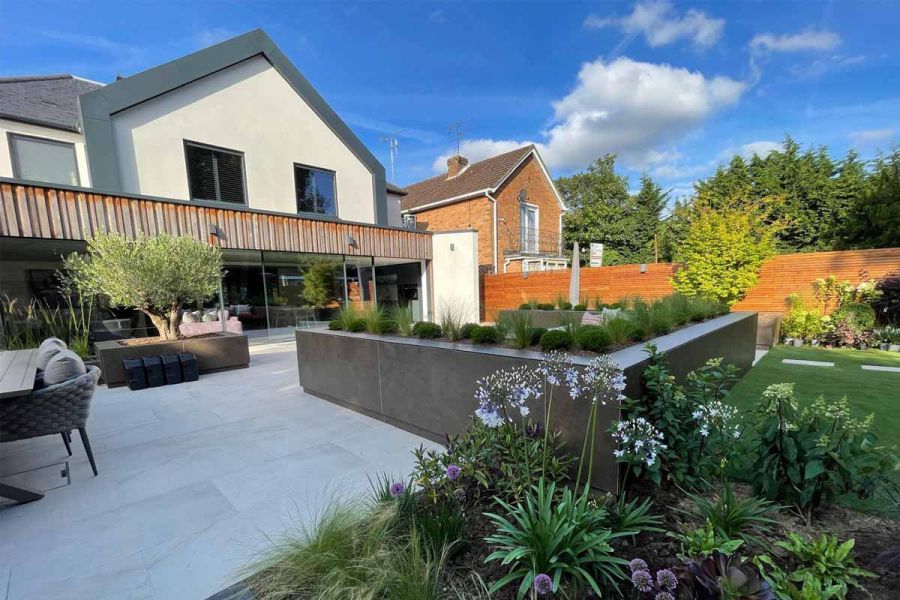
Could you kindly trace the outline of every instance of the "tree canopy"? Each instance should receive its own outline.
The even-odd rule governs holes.
[[[213,296],[218,287],[222,271],[222,261],[220,249],[189,237],[161,235],[131,239],[119,234],[99,234],[88,241],[87,255],[73,254],[66,258],[64,266],[68,279],[74,283],[82,293],[104,296],[114,305],[135,308],[145,313],[157,328],[163,339],[177,339],[182,306],[187,303],[202,302]]]

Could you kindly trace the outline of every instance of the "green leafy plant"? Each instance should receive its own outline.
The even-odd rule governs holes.
[[[726,482],[721,493],[712,498],[697,494],[687,494],[694,506],[692,513],[702,518],[716,530],[717,535],[723,538],[740,539],[749,543],[763,544],[760,534],[767,534],[776,523],[770,515],[778,510],[778,506],[768,501],[754,497],[736,498],[732,483]]]
[[[605,505],[607,517],[603,524],[613,532],[631,532],[631,541],[633,542],[636,535],[642,532],[663,532],[661,516],[651,514],[652,502],[650,498],[645,498],[642,502],[638,497],[626,502],[625,493],[620,493],[618,498],[611,496],[609,501]]]
[[[432,339],[441,337],[442,330],[440,325],[427,321],[419,321],[413,327],[412,332],[414,336],[424,339]]]
[[[561,327],[575,340],[578,333],[582,327],[581,323],[582,319],[582,315],[577,313],[567,312],[563,312],[558,315],[557,321],[560,327]]]
[[[562,330],[549,330],[542,335],[540,339],[540,346],[545,352],[568,349],[572,347],[573,343],[572,335],[568,331]]]
[[[331,324],[329,327],[334,329],[341,330],[351,331],[354,323],[359,320],[361,316],[359,311],[352,305],[347,304],[340,309],[332,322],[336,324],[332,328]]]
[[[366,306],[362,312],[361,318],[365,321],[365,331],[372,333],[381,333],[382,324],[386,317],[385,309],[372,303]]]
[[[616,317],[605,321],[605,327],[610,337],[611,344],[618,346],[627,342],[631,337],[635,328],[633,324],[629,318],[621,317]]]
[[[450,300],[442,303],[439,314],[439,318],[442,334],[452,341],[458,341],[462,338],[461,331],[466,313],[465,306],[462,302],[455,300]]]
[[[543,334],[547,332],[547,329],[542,327],[532,327],[529,333],[530,335],[530,340],[528,345],[538,345]]]
[[[502,341],[499,330],[493,326],[478,326],[470,332],[470,339],[477,344],[494,344],[499,343]]]
[[[580,304],[576,304],[573,308],[574,311],[580,311],[582,312],[587,310],[587,304],[585,303],[578,303]]]
[[[106,298],[111,304],[136,308],[149,317],[163,339],[178,339],[183,304],[200,303],[212,297],[218,288],[222,274],[222,256],[219,248],[186,236],[158,235],[151,237],[138,236],[132,239],[120,234],[97,234],[88,241],[87,255],[71,254],[64,261],[64,270],[74,289],[84,296],[98,296]]]
[[[678,557],[683,560],[689,560],[708,555],[714,552],[720,552],[729,556],[743,545],[744,541],[740,539],[733,539],[719,532],[708,520],[699,528],[687,528],[677,532],[667,532],[667,535],[680,543],[680,550]]]
[[[612,340],[608,331],[604,326],[594,325],[586,325],[579,328],[575,339],[578,346],[585,350],[595,352],[602,352],[606,350],[611,346]]]
[[[756,432],[760,441],[752,469],[755,492],[769,499],[793,506],[810,517],[823,503],[849,493],[861,498],[871,497],[883,484],[890,482],[888,476],[896,462],[890,449],[877,446],[877,438],[870,430],[874,415],[859,420],[851,417],[847,399],[829,403],[821,397],[803,411],[798,410],[793,384],[773,384],[766,389],[757,410]]]
[[[352,321],[347,329],[347,331],[358,333],[366,331],[368,326],[366,319],[362,317],[358,317]]]
[[[553,303],[538,303],[535,308],[539,310],[555,310],[557,306]]]
[[[338,331],[344,329],[342,322],[338,319],[333,319],[329,321],[328,328],[330,330]]]
[[[790,531],[786,540],[775,544],[796,557],[800,564],[799,568],[790,574],[789,580],[800,583],[809,576],[821,581],[824,587],[837,586],[836,598],[845,598],[850,588],[863,589],[860,579],[875,577],[875,574],[858,567],[852,555],[855,542],[852,538],[841,543],[836,536],[824,534],[815,539],[808,539]],[[772,564],[772,560],[767,558],[767,563]]]
[[[589,589],[598,595],[602,594],[601,587],[614,587],[625,578],[624,567],[628,562],[615,556],[610,541],[619,535],[631,534],[627,531],[616,535],[602,526],[607,512],[602,508],[591,505],[586,494],[576,496],[569,488],[564,489],[557,500],[556,484],[541,481],[527,493],[522,504],[512,505],[497,499],[503,514],[485,513],[498,531],[484,539],[496,550],[486,558],[486,562],[499,561],[510,568],[510,572],[491,587],[492,594],[511,583],[518,582],[517,599],[522,600],[531,589],[537,576],[543,573],[551,578],[553,592],[559,591],[562,580],[579,589]]]
[[[554,300],[554,305],[556,309],[561,310],[572,310],[572,303],[567,300],[562,294],[558,294]]]

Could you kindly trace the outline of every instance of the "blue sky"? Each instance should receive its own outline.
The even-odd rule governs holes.
[[[256,27],[263,27],[385,165],[389,163],[384,134],[397,134],[399,143],[395,181],[403,185],[434,175],[455,144],[449,125],[464,120],[463,154],[476,160],[525,142],[537,142],[554,175],[572,174],[606,152],[617,152],[635,188],[641,171],[650,173],[678,196],[732,153],[768,152],[788,132],[803,144],[827,144],[838,155],[855,146],[865,157],[892,146],[900,136],[899,4],[895,2],[511,2],[73,2],[7,1],[0,10],[0,75],[67,72],[104,82],[134,73]]]

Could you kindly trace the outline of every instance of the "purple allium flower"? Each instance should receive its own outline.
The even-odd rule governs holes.
[[[674,595],[668,591],[661,591],[655,595],[654,600],[676,600]]]
[[[539,573],[534,580],[534,588],[538,595],[542,596],[550,594],[553,589],[553,583],[551,577],[544,573]]]
[[[401,496],[404,492],[405,486],[403,482],[394,482],[390,487],[390,493],[392,497],[397,498]]]
[[[629,562],[629,568],[631,572],[640,571],[648,571],[648,565],[643,559],[639,558],[635,558]]]
[[[461,473],[461,468],[456,465],[452,464],[447,467],[446,472],[447,478],[451,481],[455,481],[460,477]]]
[[[678,584],[677,576],[669,569],[662,569],[657,572],[656,576],[658,585],[664,590],[668,591],[672,591],[676,589]]]
[[[639,592],[649,592],[653,591],[654,584],[653,583],[653,579],[649,571],[643,570],[637,570],[632,573],[631,579],[634,586]]]

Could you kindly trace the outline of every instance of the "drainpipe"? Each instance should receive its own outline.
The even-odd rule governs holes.
[[[486,192],[486,196],[492,204],[492,254],[494,270],[494,273],[498,273],[498,255],[497,248],[498,240],[497,203],[496,199],[492,196],[490,191]]]

